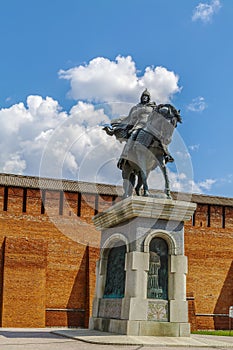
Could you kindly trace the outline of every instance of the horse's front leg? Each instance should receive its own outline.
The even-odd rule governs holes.
[[[149,189],[147,180],[148,178],[148,172],[146,166],[146,164],[142,164],[141,162],[140,167],[140,168],[138,176],[138,182],[140,185],[140,187],[143,186],[143,196],[149,196]]]
[[[149,196],[149,190],[147,180],[148,175],[147,170],[146,157],[145,152],[138,152],[138,166],[139,170],[138,175],[138,180],[141,188],[142,185],[143,187],[143,196]],[[137,187],[136,190],[137,192]]]
[[[133,192],[133,190],[135,183],[135,175],[128,163],[126,163],[122,168],[123,187],[124,191],[123,198],[128,198],[126,197],[132,196]]]
[[[141,172],[138,172],[137,177],[137,184],[135,188],[136,195],[139,196],[140,196],[140,190],[143,184],[142,179],[140,173]]]
[[[137,144],[135,148],[135,149],[137,156],[137,166],[139,170],[138,173],[138,179],[140,186],[140,188],[138,184],[136,188],[136,192],[139,196],[139,190],[142,185],[143,185],[143,196],[149,196],[149,190],[147,180],[148,176],[147,157],[149,156],[147,148],[144,146],[140,144]],[[138,189],[138,194],[137,192]]]
[[[172,197],[170,191],[170,184],[168,175],[167,170],[165,163],[164,158],[161,158],[159,161],[159,165],[161,170],[164,177],[165,183],[165,193],[168,199],[172,199]]]

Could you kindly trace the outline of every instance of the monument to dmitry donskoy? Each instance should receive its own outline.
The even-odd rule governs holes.
[[[174,161],[167,148],[171,140],[174,129],[181,120],[179,113],[171,104],[157,105],[150,101],[150,94],[146,89],[142,94],[140,103],[132,108],[128,117],[112,121],[111,127],[104,127],[105,131],[111,136],[115,135],[117,139],[126,143],[117,166],[122,170],[124,196],[123,200],[93,218],[95,226],[101,231],[101,250],[96,272],[96,290],[90,322],[90,328],[121,334],[140,335],[190,336],[190,327],[188,321],[188,308],[186,298],[186,285],[187,259],[184,253],[184,222],[190,219],[197,205],[193,203],[172,200],[170,192],[166,163]],[[164,175],[165,185],[164,193],[154,197],[150,196],[147,181],[150,171],[156,168],[158,165]]]

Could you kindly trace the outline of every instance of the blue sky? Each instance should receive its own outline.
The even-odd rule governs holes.
[[[138,102],[141,93],[146,86],[150,91],[153,99],[158,103],[169,101],[182,111],[183,123],[177,129],[178,134],[170,148],[176,162],[168,166],[173,190],[189,191],[229,197],[233,197],[232,134],[232,115],[231,100],[233,73],[233,47],[232,43],[233,23],[233,0],[188,1],[184,0],[149,0],[145,3],[137,0],[99,1],[59,0],[54,1],[2,0],[0,6],[0,32],[1,40],[0,71],[0,131],[1,141],[0,172],[47,176],[121,184],[121,175],[115,165],[122,146],[115,140],[103,134],[99,125],[106,123],[114,116],[127,113],[131,105]],[[158,187],[158,174],[152,174],[151,187]]]

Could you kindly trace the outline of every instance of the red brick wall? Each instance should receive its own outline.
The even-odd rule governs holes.
[[[112,205],[113,197],[105,195],[98,196],[94,194],[80,194],[71,192],[49,191],[43,191],[45,200],[42,206],[41,190],[8,187],[8,193],[2,185],[0,190],[0,321],[3,327],[12,327],[75,326],[87,326],[90,315],[95,286],[95,265],[98,258],[100,234],[93,226],[91,219],[95,213],[100,212]],[[187,296],[189,304],[189,318],[193,329],[228,328],[228,318],[216,315],[227,314],[229,306],[233,304],[233,240],[233,208],[203,204],[199,204],[195,216],[195,220],[185,223],[185,252],[188,257],[189,267],[187,278]],[[36,318],[33,309],[37,314]]]
[[[196,312],[195,301],[194,294],[191,292],[187,292],[188,310],[188,317],[191,327],[191,331],[197,330],[198,329],[197,324]]]
[[[41,215],[41,195],[39,190],[27,189],[26,212],[23,214],[23,189],[15,188],[8,188],[7,210],[4,211],[4,189],[0,187],[0,203],[2,202],[0,209],[0,265],[0,313],[1,327],[33,327],[56,326],[87,326],[91,310],[91,298],[93,297],[95,285],[95,265],[98,258],[100,233],[91,225],[86,223],[82,218],[77,217],[77,194],[65,194],[64,199],[63,214],[59,215],[60,207],[60,191],[46,191],[45,202],[45,213]],[[94,216],[94,208],[88,209],[88,215]],[[82,215],[86,216],[85,207],[82,207]],[[91,248],[87,244],[92,244]]]
[[[195,227],[190,222],[185,225],[185,252],[188,257],[188,261],[187,292],[193,294],[195,306],[196,318],[193,322],[193,327],[199,329],[228,329],[228,317],[219,315],[224,315],[228,314],[229,306],[233,304],[233,226],[232,217],[233,211],[229,207],[225,212],[225,228],[223,228],[223,211],[221,206],[211,206],[208,212],[208,205],[199,205],[195,215]],[[207,226],[209,220],[210,227]],[[208,215],[210,216],[208,221]]]
[[[43,240],[26,238],[11,238],[9,237],[5,239],[4,258],[3,292],[2,299],[2,327],[10,327],[14,325],[14,327],[43,327],[45,324],[45,316],[46,292],[46,268],[47,242]]]

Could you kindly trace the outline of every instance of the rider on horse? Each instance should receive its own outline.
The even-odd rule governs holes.
[[[163,104],[157,106],[155,102],[150,102],[150,94],[147,89],[141,95],[140,102],[131,109],[128,116],[111,121],[112,128],[107,126],[103,128],[108,135],[116,137],[120,142],[127,141],[117,165],[122,171],[124,193],[124,197],[131,196],[135,183],[135,177],[138,176],[138,183],[134,190],[138,196],[141,185],[143,185],[144,196],[149,196],[147,180],[149,172],[159,166],[164,176],[166,186],[165,191],[167,198],[171,198],[169,186],[169,181],[165,164],[174,160],[168,151],[167,147],[171,140],[174,129],[177,125],[177,122],[181,122],[181,118],[178,111],[171,104]]]
[[[126,117],[125,121],[127,120],[128,127],[131,126],[128,132],[128,139],[126,144],[121,155],[117,166],[122,170],[122,165],[127,159],[129,152],[133,146],[133,145],[137,138],[140,131],[145,127],[149,116],[155,109],[156,111],[158,107],[154,101],[150,103],[150,94],[147,89],[143,91],[140,99],[140,103],[131,108],[128,117]],[[164,151],[166,162],[173,162],[174,160],[168,151],[167,146],[161,142],[161,147]],[[141,136],[141,142],[146,144],[146,140],[143,141]],[[143,136],[146,138],[148,135]]]

